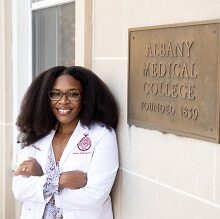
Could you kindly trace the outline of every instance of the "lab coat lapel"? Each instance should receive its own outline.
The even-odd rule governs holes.
[[[55,131],[56,130],[52,130],[49,135],[48,135],[42,139],[43,140],[39,142],[39,147],[37,144],[35,147],[36,153],[37,151],[36,155],[36,159],[39,160],[42,165],[42,167],[45,171],[46,160],[47,161],[49,147],[51,146],[53,137],[54,137]]]
[[[88,132],[88,128],[87,127],[83,127],[80,122],[79,122],[76,128],[70,138],[66,146],[59,163],[61,169],[64,162],[67,158],[72,152],[73,150],[77,145],[80,141],[84,135],[84,134]]]

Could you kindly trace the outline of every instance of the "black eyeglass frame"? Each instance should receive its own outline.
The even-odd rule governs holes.
[[[81,96],[81,92],[77,90],[69,90],[65,92],[59,91],[61,90],[54,89],[49,91],[48,90],[48,95],[50,100],[55,101],[59,101],[63,98],[64,94],[68,100],[71,101],[77,101],[79,100]],[[62,95],[61,96],[60,98],[52,98],[51,96],[51,92],[54,92],[53,91],[58,92]],[[69,99],[68,94],[72,93],[71,92],[76,94],[77,92],[78,96],[76,99]]]

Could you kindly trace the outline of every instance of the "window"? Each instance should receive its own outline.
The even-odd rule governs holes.
[[[35,8],[32,12],[32,73],[34,77],[41,72],[49,68],[58,65],[62,65],[69,66],[75,64],[75,4],[76,3],[73,2],[44,8],[39,7],[36,11]]]

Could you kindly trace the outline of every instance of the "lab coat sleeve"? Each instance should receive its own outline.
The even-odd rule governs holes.
[[[60,195],[56,196],[56,202],[57,206],[66,209],[74,210],[77,209],[81,210],[86,209],[91,209],[100,205],[104,203],[108,197],[115,179],[119,163],[118,158],[118,152],[116,136],[113,130],[110,132],[108,131],[99,141],[96,146],[90,165],[87,175],[87,185],[83,188],[75,190],[67,189],[68,188],[63,189]]]
[[[46,175],[44,175],[40,177],[36,176],[25,177],[21,176],[14,176],[12,182],[12,188],[15,198],[20,201],[29,201],[46,203],[47,200],[44,199],[43,190],[43,186],[45,183],[46,179]]]
[[[13,176],[12,183],[12,190],[16,199],[20,201],[28,201],[41,202],[45,203],[46,202],[43,195],[43,187],[46,181],[46,175],[40,176],[34,176],[26,177],[19,175],[17,176]],[[30,148],[24,148],[19,151],[18,154],[17,162],[16,166],[18,167],[23,161],[28,159],[29,156],[35,157],[34,156]]]

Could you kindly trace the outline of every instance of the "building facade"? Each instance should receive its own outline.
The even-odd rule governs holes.
[[[15,124],[20,102],[25,90],[32,79],[32,70],[33,64],[32,53],[32,13],[43,8],[48,8],[53,6],[71,3],[75,3],[75,51],[74,64],[90,68],[102,78],[109,86],[118,101],[120,109],[120,120],[117,132],[120,156],[120,166],[115,184],[112,193],[115,219],[220,219],[220,144],[179,136],[172,134],[128,125],[127,120],[128,64],[128,29],[132,28],[211,20],[220,18],[220,4],[219,0],[117,0],[78,0],[72,1],[54,0],[35,1],[35,5],[29,0],[0,0],[0,88],[2,96],[0,107],[0,198],[0,219],[19,219],[19,204],[14,200],[11,190],[12,169],[16,158],[16,131]]]

